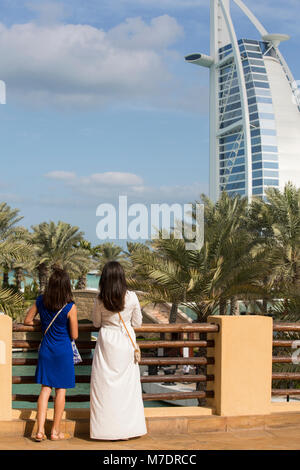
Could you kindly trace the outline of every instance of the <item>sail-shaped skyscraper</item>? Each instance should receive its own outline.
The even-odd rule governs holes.
[[[265,196],[265,190],[269,187],[283,188],[289,180],[300,188],[300,111],[298,86],[288,66],[278,47],[281,42],[288,40],[289,36],[281,34],[270,34],[241,0],[233,0],[256,27],[260,35],[259,40],[237,38],[230,11],[231,0],[210,0],[211,15],[210,48],[210,55],[196,53],[184,57],[187,62],[209,68],[210,72],[210,198],[216,201],[223,190],[232,195],[237,193],[247,197],[251,200],[252,196]]]

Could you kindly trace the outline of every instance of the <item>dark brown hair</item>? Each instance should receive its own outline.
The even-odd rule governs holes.
[[[63,269],[57,266],[53,266],[52,269],[53,271],[50,277],[43,296],[43,302],[46,308],[51,311],[55,311],[60,309],[66,304],[73,301],[70,278],[67,272]]]
[[[124,310],[125,296],[127,289],[127,287],[124,270],[120,263],[116,261],[112,261],[107,263],[106,263],[102,271],[99,283],[99,298],[103,303],[105,308],[110,311],[115,313]]]

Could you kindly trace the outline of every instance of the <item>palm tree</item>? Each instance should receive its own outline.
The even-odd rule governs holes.
[[[272,266],[272,275],[270,281],[271,287],[274,287],[277,291],[288,292],[291,287],[299,292],[300,290],[300,190],[290,183],[288,183],[282,193],[279,189],[271,188],[266,191],[267,203],[260,201],[254,201],[253,206],[253,212],[259,215],[257,226],[261,234],[261,238],[264,238],[266,262]]]
[[[15,226],[22,218],[19,214],[19,209],[10,209],[12,208],[3,201],[0,205],[0,266],[2,266],[3,274],[3,279],[2,288],[0,288],[0,310],[14,317],[16,309],[20,308],[23,302],[23,298],[20,294],[9,288],[8,274],[10,269],[14,263],[20,262],[24,262],[29,255],[29,249],[28,244],[23,242],[21,235],[23,229]]]
[[[130,253],[135,275],[128,280],[129,286],[136,290],[142,291],[142,303],[154,302],[155,303],[168,302],[172,304],[169,321],[175,323],[179,304],[185,306],[197,313],[198,321],[206,321],[208,315],[214,314],[218,308],[223,315],[227,302],[231,301],[233,312],[236,307],[238,298],[256,298],[261,296],[262,289],[258,282],[265,270],[261,253],[257,250],[255,237],[246,230],[247,210],[247,202],[238,197],[233,199],[223,194],[217,204],[213,204],[210,200],[203,196],[205,207],[205,223],[204,246],[199,250],[187,250],[185,238],[177,239],[172,232],[167,239],[161,231],[159,237],[148,246],[135,245],[131,247]],[[206,366],[198,366],[198,373],[206,373]],[[207,352],[205,348],[198,351],[199,356],[205,356]],[[203,389],[203,384],[198,383],[197,390]],[[206,340],[206,334],[201,334],[200,339]],[[179,223],[176,230],[180,230]]]
[[[129,267],[130,264],[126,254],[125,253],[121,246],[116,245],[112,242],[108,242],[101,244],[94,247],[93,250],[94,257],[97,264],[97,269],[100,274],[104,266],[107,262],[112,261],[118,261],[125,269]]]
[[[238,300],[245,299],[255,299],[265,291],[259,281],[266,270],[262,250],[259,249],[259,241],[256,234],[248,228],[249,208],[247,199],[239,196],[231,197],[224,191],[215,205],[203,194],[201,198],[204,205],[205,231],[203,253],[204,270],[203,274],[211,272],[212,277],[210,281],[208,276],[208,284],[205,288],[208,296],[208,302],[210,313],[218,306],[220,314],[225,314],[227,310],[227,305],[230,301],[230,314],[239,314]]]
[[[0,261],[1,265],[8,264],[8,261],[14,260],[17,262],[22,262],[29,254],[26,245],[23,243],[16,243],[13,239],[9,239],[4,241],[0,241]],[[7,314],[13,316],[15,315],[15,310],[21,307],[23,302],[23,296],[19,293],[10,288],[5,288],[1,287],[0,290],[0,310],[5,312]]]
[[[272,306],[273,319],[287,322],[298,322],[300,318],[299,314],[300,302],[300,199],[300,190],[288,182],[283,191],[273,188],[267,189],[267,204],[260,200],[254,200],[252,204],[252,220],[255,228],[258,232],[264,247],[266,263],[271,266],[271,274],[264,279],[273,298],[282,300],[275,300]],[[298,372],[299,366],[292,364],[280,364],[274,363],[273,368],[274,372]],[[299,341],[299,332],[276,332],[276,339]],[[275,355],[289,355],[290,349],[280,347],[275,350]],[[275,381],[272,387],[277,388],[282,386],[286,389],[286,381]]]
[[[87,285],[87,275],[90,270],[95,266],[95,261],[93,260],[94,250],[90,242],[86,240],[81,240],[78,245],[78,249],[83,250],[86,252],[86,256],[85,260],[81,265],[79,276],[78,276],[76,288],[82,290],[82,289],[86,289]]]
[[[176,322],[178,307],[186,298],[186,293],[190,279],[188,271],[188,253],[185,249],[183,240],[176,240],[172,234],[169,240],[164,239],[161,232],[159,238],[151,243],[151,247],[140,244],[128,244],[129,253],[133,268],[130,278],[128,280],[128,285],[132,288],[143,292],[142,304],[153,303],[162,303],[167,302],[172,304],[169,321],[172,323]]]
[[[18,215],[19,213],[19,209],[13,209],[4,202],[3,202],[1,203],[0,204],[0,239],[2,240],[11,234],[12,234],[15,229],[16,224],[24,217]]]
[[[49,272],[49,268],[54,264],[59,265],[68,271],[72,280],[79,276],[83,265],[85,265],[88,255],[86,250],[78,246],[83,238],[83,233],[79,231],[79,228],[64,222],[60,221],[56,224],[52,221],[48,223],[44,222],[32,227],[33,231],[33,242],[36,248],[36,257],[38,260],[36,267],[38,273],[40,292],[43,292],[46,284]]]
[[[10,209],[12,208],[3,201],[0,205],[0,241],[4,241],[11,237],[16,235],[16,224],[23,218],[19,214],[19,209]],[[3,277],[2,288],[9,288],[9,282],[8,278],[10,267],[8,257],[6,257],[8,264],[2,264]]]
[[[201,250],[186,250],[186,239],[176,239],[173,232],[167,239],[161,231],[159,238],[151,243],[151,247],[139,246],[134,246],[131,255],[135,276],[129,280],[129,285],[136,290],[143,291],[143,302],[172,302],[170,321],[176,321],[177,308],[179,304],[188,307],[196,312],[200,321],[206,321],[207,316],[213,314],[218,308],[221,314],[225,314],[227,303],[231,301],[231,310],[237,314],[237,299],[256,299],[266,294],[260,282],[261,277],[265,274],[267,269],[265,265],[262,251],[258,247],[258,243],[255,236],[247,230],[247,220],[248,212],[246,199],[237,198],[230,198],[225,192],[215,205],[206,197],[202,196],[205,206],[205,229],[204,244]]]
[[[11,267],[14,271],[15,286],[18,292],[21,290],[21,284],[25,277],[25,272],[32,274],[35,266],[35,258],[34,260],[35,249],[32,243],[32,235],[25,227],[19,227],[15,235],[15,241],[24,245],[28,254],[28,256],[22,259],[12,260]]]
[[[288,322],[299,322],[300,318],[300,297],[299,292],[289,292],[289,298],[274,303],[272,307],[272,316],[275,321]],[[290,372],[295,373],[299,372],[299,365],[291,363],[273,363],[273,372]],[[300,341],[300,334],[297,332],[286,332],[276,332],[276,340]],[[289,356],[291,353],[291,348],[281,347],[276,347],[274,351],[274,356]],[[276,380],[273,384],[272,388],[286,388],[286,381]],[[293,388],[297,388],[290,383],[289,385]]]

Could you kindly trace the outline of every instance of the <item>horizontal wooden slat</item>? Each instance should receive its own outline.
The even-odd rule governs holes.
[[[12,379],[12,384],[34,384],[36,383],[35,378],[34,376],[13,376]]]
[[[197,391],[193,392],[181,392],[153,394],[144,393],[143,396],[143,401],[164,400],[178,400],[187,399],[200,398],[211,397],[211,399],[214,395],[214,391]]]
[[[300,323],[291,323],[279,322],[275,322],[273,325],[273,331],[291,331],[300,332]]]
[[[292,357],[290,356],[273,356],[272,361],[274,363],[292,363]]]
[[[196,391],[194,392],[177,392],[167,393],[153,394],[143,393],[142,396],[144,401],[169,400],[179,400],[184,399],[214,397],[213,391]],[[37,402],[38,395],[16,394],[12,394],[12,400],[14,401]],[[66,395],[66,402],[90,402],[90,395]],[[50,400],[53,400],[53,396],[50,396]]]
[[[197,348],[202,347],[200,348],[214,347],[215,344],[213,340],[203,341],[191,340],[175,341],[145,341],[139,340],[141,341],[137,341],[137,342],[141,349],[160,348],[176,348],[191,347]]]
[[[292,347],[292,346],[294,342],[294,340],[274,340],[273,343],[273,347]]]
[[[154,332],[158,333],[179,332],[218,332],[219,330],[218,325],[211,323],[177,323],[175,324],[145,324],[140,327],[134,329],[136,333],[143,333]],[[13,332],[37,332],[41,331],[41,327],[39,325],[35,326],[29,326],[18,323],[13,323]],[[95,327],[90,323],[86,324],[79,324],[79,331],[86,332],[94,332],[100,329]]]
[[[177,365],[175,364],[182,365],[199,365],[214,364],[214,358],[210,357],[209,358],[199,357],[188,358],[174,357],[164,357],[160,358],[142,358],[140,365]],[[13,358],[12,363],[13,366],[27,365],[30,366],[37,365],[37,359],[33,358]],[[75,365],[78,366],[92,365],[92,359],[84,359],[82,363]]]
[[[214,364],[214,358],[212,357],[204,358],[206,357],[179,358],[181,357],[164,357],[160,358],[142,358],[140,365],[177,365],[175,364],[182,365],[199,365]]]
[[[277,396],[285,396],[290,395],[288,396],[295,395],[300,395],[300,389],[272,389],[272,395]]]
[[[13,358],[12,361],[12,365],[15,366],[19,366],[23,365],[28,366],[33,366],[37,365],[37,359],[35,358]],[[92,365],[92,359],[83,359],[85,360],[81,363],[76,365],[77,368],[77,366],[86,365]]]
[[[193,340],[189,341],[137,341],[141,349],[164,348],[169,348],[198,347],[214,347],[214,341],[199,341]],[[40,341],[28,340],[13,340],[12,344],[13,348],[34,349],[38,349]],[[94,349],[96,345],[96,341],[76,341],[77,346],[79,350]]]
[[[180,383],[181,382],[187,382],[191,383],[198,382],[203,382],[214,381],[214,376],[212,375],[200,375],[190,374],[188,375],[157,375],[145,376],[141,377],[141,383],[149,383],[176,382]]]
[[[12,397],[12,401],[18,401],[33,402],[37,402],[38,396],[39,395],[19,394],[13,394]],[[66,401],[69,402],[85,402],[90,401],[90,395],[67,395],[66,397]],[[50,400],[53,400],[53,396],[50,396]]]
[[[288,372],[276,372],[272,374],[272,380],[300,380],[300,373]]]
[[[38,349],[39,345],[40,345],[40,341],[28,340],[30,341],[20,340],[13,340],[12,344],[13,348],[34,349]],[[78,341],[76,343],[79,350],[83,350],[88,349],[88,350],[93,349],[95,348],[96,342],[97,341]]]
[[[179,382],[177,383],[186,382],[193,383],[200,382],[213,381],[215,376],[211,375],[206,376],[204,375],[191,375],[161,375],[141,376],[141,383],[146,383]],[[36,383],[34,376],[12,376],[12,384],[32,384]],[[90,383],[90,375],[76,375],[75,383]]]
[[[13,332],[39,332],[41,331],[41,327],[39,325],[33,326],[24,325],[23,323],[13,323]]]
[[[13,376],[12,379],[12,383],[15,384],[34,384],[36,383],[35,378],[34,376]],[[76,383],[90,383],[90,376],[81,375],[77,375],[79,376],[76,376]]]

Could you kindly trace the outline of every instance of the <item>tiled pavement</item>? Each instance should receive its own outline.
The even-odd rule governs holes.
[[[295,450],[300,449],[300,425],[298,426],[291,426],[265,430],[241,430],[233,432],[215,432],[163,435],[147,435],[140,438],[131,439],[128,441],[97,441],[91,440],[87,437],[75,437],[66,441],[54,442],[48,440],[41,443],[36,443],[32,439],[23,437],[14,438],[12,437],[0,437],[0,450],[31,450],[35,449],[44,450]]]

